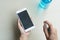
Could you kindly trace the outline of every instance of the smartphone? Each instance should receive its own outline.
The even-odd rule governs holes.
[[[22,8],[24,9],[19,10],[16,12],[22,24],[23,29],[24,27],[25,32],[27,32],[34,28],[35,28],[35,27],[27,11],[27,8]]]

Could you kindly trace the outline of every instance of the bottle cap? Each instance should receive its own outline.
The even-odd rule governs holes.
[[[53,0],[41,0],[46,4],[47,4],[51,2]]]

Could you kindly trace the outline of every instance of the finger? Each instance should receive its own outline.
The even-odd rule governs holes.
[[[50,22],[46,21],[43,22],[46,23],[49,27],[52,34],[53,29],[54,29],[52,24]]]
[[[54,27],[54,32],[53,32],[55,36],[57,33],[57,31]]]
[[[44,22],[43,29],[43,30],[47,39],[49,36],[47,28],[45,23]]]
[[[20,29],[21,33],[25,33],[24,30],[24,29],[20,24],[20,20],[18,18],[18,28]]]
[[[29,36],[30,32],[26,32],[26,36]]]

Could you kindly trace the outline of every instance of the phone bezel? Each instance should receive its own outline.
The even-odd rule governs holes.
[[[35,27],[34,25],[27,29],[25,29],[25,32],[31,31],[30,30],[34,29]],[[23,9],[16,11],[16,14],[18,14],[18,13],[22,12],[28,9],[27,8],[23,8]],[[23,26],[22,22],[21,22],[22,26]],[[19,16],[18,16],[19,17]],[[30,17],[30,16],[29,16]],[[21,20],[20,20],[21,21]],[[32,20],[31,20],[32,21]],[[24,28],[24,27],[23,27]]]

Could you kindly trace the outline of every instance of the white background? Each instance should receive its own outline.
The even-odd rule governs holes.
[[[36,27],[36,28],[31,31],[29,37],[29,39],[27,40],[46,40],[45,36],[43,32],[43,21],[46,20],[47,20],[53,24],[54,28],[56,28],[58,33],[58,40],[60,40],[60,0],[53,0],[50,5],[48,9],[44,10],[41,14],[40,12],[42,11],[38,10],[38,4],[39,0],[0,0],[0,40],[17,40],[19,35],[18,36],[19,32],[17,30],[17,17],[16,12],[18,9],[27,8],[30,16],[32,20]]]

